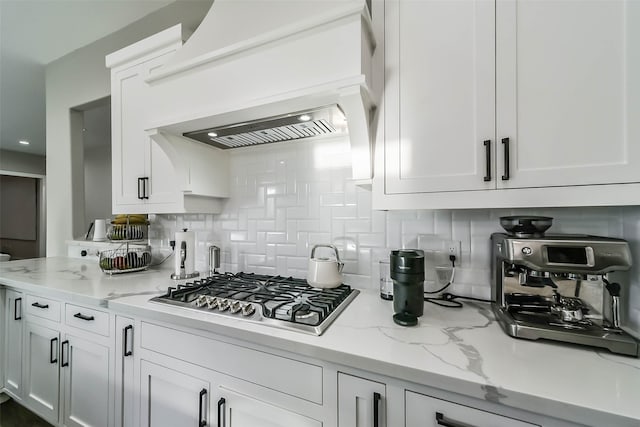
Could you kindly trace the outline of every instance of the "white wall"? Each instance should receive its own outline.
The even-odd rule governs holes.
[[[42,175],[46,175],[46,158],[42,156],[14,151],[4,150],[0,150],[0,173],[8,174],[17,173],[23,174]]]
[[[109,144],[90,148],[84,150],[85,183],[84,190],[85,222],[84,221],[85,230],[92,221],[98,218],[109,218],[111,215],[111,210],[112,206],[111,201],[112,186],[111,175],[111,162],[104,159],[111,159],[111,146]]]
[[[46,69],[46,90],[47,188],[47,221],[50,225],[47,229],[47,256],[66,255],[65,240],[73,239],[73,199],[82,195],[72,193],[73,179],[82,179],[83,171],[81,166],[72,164],[72,143],[70,109],[107,96],[110,92],[110,76],[104,60],[106,55],[182,21],[186,28],[195,29],[210,7],[211,0],[202,1],[182,1],[170,5],[111,35],[71,53],[48,65]]]
[[[231,151],[231,196],[220,215],[158,215],[150,233],[155,243],[166,247],[174,232],[185,227],[197,232],[196,270],[207,271],[207,246],[214,243],[222,248],[222,269],[228,271],[244,271],[305,277],[308,257],[313,243],[334,243],[345,263],[345,282],[360,288],[377,288],[379,275],[378,260],[387,258],[390,248],[417,248],[419,235],[428,235],[427,242],[441,239],[461,241],[462,254],[452,293],[490,299],[489,239],[491,232],[500,232],[499,216],[516,214],[548,215],[555,219],[550,232],[589,234],[629,239],[636,267],[631,271],[632,283],[628,308],[631,326],[640,333],[640,207],[629,207],[431,211],[371,211],[371,193],[356,187],[350,179],[349,148],[345,138],[317,141],[300,141]],[[445,256],[431,253],[429,265],[447,264]],[[427,280],[433,282],[437,277],[432,269],[427,275]],[[427,283],[427,289],[433,289],[436,283]]]

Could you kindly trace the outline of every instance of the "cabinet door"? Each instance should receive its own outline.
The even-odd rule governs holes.
[[[145,84],[142,77],[144,67],[142,63],[117,72],[112,75],[112,94],[111,103],[112,125],[112,187],[114,212],[119,212],[117,206],[131,205],[136,206],[143,204],[143,180],[146,176],[146,168],[145,164],[149,147],[149,139],[145,134],[142,125],[145,113],[143,106],[143,99],[145,91]]]
[[[141,426],[150,427],[200,426],[202,422],[209,423],[209,400],[210,382],[141,359],[140,368]]]
[[[115,372],[115,423],[116,427],[130,427],[134,426],[134,406],[136,402],[134,367],[134,324],[133,320],[125,317],[117,316],[116,321]]]
[[[144,80],[150,71],[164,63],[171,53],[166,53],[155,58],[112,73],[112,184],[114,212],[149,212],[149,208],[144,206],[149,203],[158,204],[173,203],[176,199],[176,185],[172,166],[170,160],[160,147],[151,140],[145,130],[148,126],[152,108],[149,104],[148,85]]]
[[[498,181],[500,187],[511,188],[636,182],[640,181],[640,66],[640,28],[633,23],[640,22],[640,3],[636,1],[580,0],[575,1],[557,0],[499,0],[496,7],[497,91],[497,135],[498,139],[509,138],[510,150],[510,179]],[[505,153],[500,146],[498,155],[500,176],[505,170]]]
[[[17,398],[21,397],[22,393],[23,329],[22,311],[23,305],[23,294],[11,290],[7,290],[5,300],[4,347],[5,352],[3,368],[5,381],[5,388]]]
[[[462,0],[452,1],[430,0],[386,0],[385,5],[385,172],[385,194],[471,190],[495,188],[494,163],[492,159],[495,147],[495,85],[494,63],[495,53],[494,0]]]
[[[110,397],[110,352],[109,348],[76,336],[66,335],[61,344],[61,373],[63,380],[64,422],[66,426],[81,427],[109,427],[111,418],[109,409]]]
[[[215,407],[217,423],[212,425],[220,427],[322,427],[322,423],[318,421],[262,401],[253,397],[236,392],[222,386],[218,388],[219,399],[211,404]]]
[[[405,395],[406,422],[405,427],[435,427],[444,425],[455,426],[492,427],[532,427],[535,425],[526,422],[457,404],[447,401],[423,395],[406,390]]]
[[[338,376],[338,427],[384,427],[387,425],[385,408],[386,388],[385,384],[340,373]]]
[[[150,205],[167,204],[175,204],[178,199],[178,180],[173,166],[166,153],[162,150],[158,144],[147,137],[148,138],[149,150],[147,160],[147,174],[149,178],[146,183],[145,191],[147,196],[146,203]],[[154,208],[150,208],[150,212],[155,212]]]
[[[25,322],[24,370],[25,369],[23,398],[27,406],[46,420],[54,424],[58,424],[59,404],[59,332],[46,327]]]

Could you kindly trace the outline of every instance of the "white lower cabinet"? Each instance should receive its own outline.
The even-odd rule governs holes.
[[[151,427],[204,426],[209,425],[209,403],[210,383],[198,377],[147,361],[142,359],[140,364],[141,418],[141,426]]]
[[[387,427],[385,406],[386,398],[386,386],[382,383],[342,373],[338,373],[338,427]]]
[[[4,376],[4,388],[16,399],[22,398],[22,377],[23,355],[23,294],[12,290],[7,290],[6,293],[4,307],[4,339],[3,345],[5,357],[1,358],[3,364],[2,369]]]
[[[335,393],[323,394],[323,369],[320,363],[315,364],[255,348],[247,343],[232,343],[216,339],[201,332],[185,330],[153,324],[143,321],[140,328],[140,348],[138,356],[140,371],[140,413],[141,427],[172,426],[261,427],[322,427],[325,420],[336,416],[329,414],[323,400],[334,397]],[[325,425],[333,426],[333,422]]]
[[[5,300],[5,348],[3,358],[6,373],[5,388],[25,406],[53,425],[71,427],[115,427],[114,416],[114,354],[110,331],[110,316],[109,312],[69,304],[35,295],[25,295],[23,305],[22,294],[8,289]],[[66,321],[61,322],[63,306],[68,315]]]
[[[538,425],[521,421],[513,418],[507,417],[436,398],[406,390],[405,395],[405,416],[406,420],[405,427],[435,427],[439,426],[460,427],[532,427]]]
[[[238,393],[226,388],[222,385],[217,390],[219,397],[215,404],[217,427],[253,427],[257,426],[264,427],[322,427],[322,422],[310,418],[280,407],[273,405],[251,396]]]
[[[185,364],[177,360],[171,362],[169,367],[142,359],[140,363],[141,415],[141,426],[148,427],[200,426],[235,427],[322,427],[323,423],[283,407],[272,404],[262,399],[262,389],[252,396],[250,389],[256,385],[246,384],[240,387],[241,391],[236,390],[238,380],[213,371]]]
[[[112,418],[110,412],[112,399],[110,390],[111,382],[111,374],[110,347],[76,336],[67,334],[61,344],[60,366],[63,385],[64,416],[63,421],[65,426],[80,427],[110,427]]]
[[[25,404],[31,409],[46,420],[54,424],[58,423],[59,409],[59,349],[60,335],[59,331],[43,326],[26,322],[25,327],[24,368],[24,392],[23,396]]]

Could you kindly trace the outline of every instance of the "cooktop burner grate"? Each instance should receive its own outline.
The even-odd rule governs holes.
[[[332,289],[320,289],[309,286],[305,280],[291,277],[262,275],[242,272],[237,274],[221,273],[213,276],[168,288],[164,295],[154,298],[150,301],[180,306],[218,314],[229,315],[252,321],[257,321],[288,329],[293,329],[320,335],[359,292],[344,284]]]

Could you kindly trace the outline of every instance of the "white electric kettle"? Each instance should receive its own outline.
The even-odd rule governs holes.
[[[308,264],[307,281],[310,286],[318,288],[334,288],[340,286],[342,283],[342,274],[341,274],[344,264],[340,261],[338,251],[335,246],[326,244],[319,244],[313,246]],[[324,247],[332,249],[335,254],[335,259],[331,258],[315,257],[315,250],[320,247]]]

